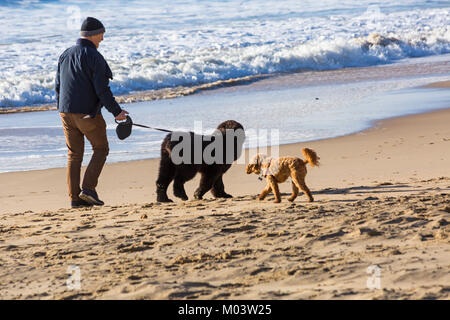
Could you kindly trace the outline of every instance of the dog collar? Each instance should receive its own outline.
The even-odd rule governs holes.
[[[260,174],[258,178],[261,182],[263,179],[262,177],[267,177],[268,174],[267,174],[269,170],[270,170],[271,163],[273,159],[273,157],[272,159],[270,156],[269,161],[267,168],[266,168],[264,173],[263,174],[263,170]],[[264,174],[265,172],[266,174]]]

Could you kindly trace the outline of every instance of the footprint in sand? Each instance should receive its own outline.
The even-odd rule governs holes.
[[[366,235],[371,237],[378,236],[383,234],[382,232],[374,229],[368,228],[358,228],[357,233],[357,234],[362,235]]]
[[[338,237],[340,237],[346,234],[341,228],[339,231],[327,234],[320,236],[317,240],[321,241]]]
[[[417,239],[423,242],[424,241],[430,240],[434,238],[434,235],[430,233],[420,233],[416,236],[416,240]]]
[[[252,230],[257,228],[256,226],[250,225],[245,225],[235,228],[222,228],[220,232],[231,233],[246,231]]]
[[[404,221],[404,219],[400,217],[400,218],[393,219],[385,222],[381,223],[381,225],[388,224],[398,224]]]
[[[136,275],[131,275],[126,279],[130,280],[135,281],[143,279],[143,277]]]
[[[95,225],[87,224],[79,226],[77,226],[73,227],[72,231],[80,231],[88,229],[95,228]]]
[[[117,249],[119,253],[127,253],[138,252],[148,250],[153,248],[153,246],[152,245],[156,242],[146,241],[142,241],[138,244],[127,243],[118,245]]]
[[[255,269],[249,273],[252,276],[256,275],[260,273],[269,271],[273,269],[274,268],[268,267],[259,267]]]
[[[46,256],[46,252],[38,251],[36,252],[34,252],[33,255],[35,257],[41,257]]]
[[[450,224],[450,222],[448,222],[445,218],[441,218],[432,225],[432,229],[438,229],[446,226]]]

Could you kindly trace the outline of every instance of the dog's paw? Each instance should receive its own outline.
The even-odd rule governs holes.
[[[198,200],[202,200],[203,198],[203,196],[199,193],[195,192],[194,195],[194,199]]]
[[[233,196],[223,191],[222,192],[218,192],[213,189],[211,192],[214,197],[217,198],[233,198]]]
[[[174,195],[184,201],[187,201],[188,199],[187,195],[183,194],[174,194]]]
[[[287,200],[291,202],[292,202],[297,198],[295,197],[289,197]]]
[[[219,196],[221,198],[233,198],[233,196],[229,194],[225,193]]]
[[[174,201],[168,198],[158,198],[157,201],[158,202],[172,203]]]
[[[274,203],[280,203],[281,201],[281,199],[276,199],[275,198]]]

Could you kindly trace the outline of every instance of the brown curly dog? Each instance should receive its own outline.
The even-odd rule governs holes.
[[[305,183],[305,177],[307,173],[306,164],[308,163],[312,166],[319,166],[319,158],[314,150],[306,148],[302,149],[302,153],[306,160],[306,161],[296,157],[281,157],[277,159],[274,159],[263,154],[256,154],[251,161],[246,167],[246,174],[256,173],[254,174],[265,176],[267,181],[267,185],[263,190],[259,196],[259,200],[263,200],[272,190],[275,196],[275,203],[281,202],[280,191],[279,193],[278,183],[284,183],[290,176],[292,180],[292,195],[287,199],[291,202],[295,200],[298,195],[300,189],[306,194],[310,202],[314,201],[310,191]]]

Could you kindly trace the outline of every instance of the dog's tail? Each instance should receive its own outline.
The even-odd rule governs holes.
[[[319,160],[320,159],[314,150],[306,148],[302,148],[302,153],[307,163],[309,163],[312,167],[320,165]]]

